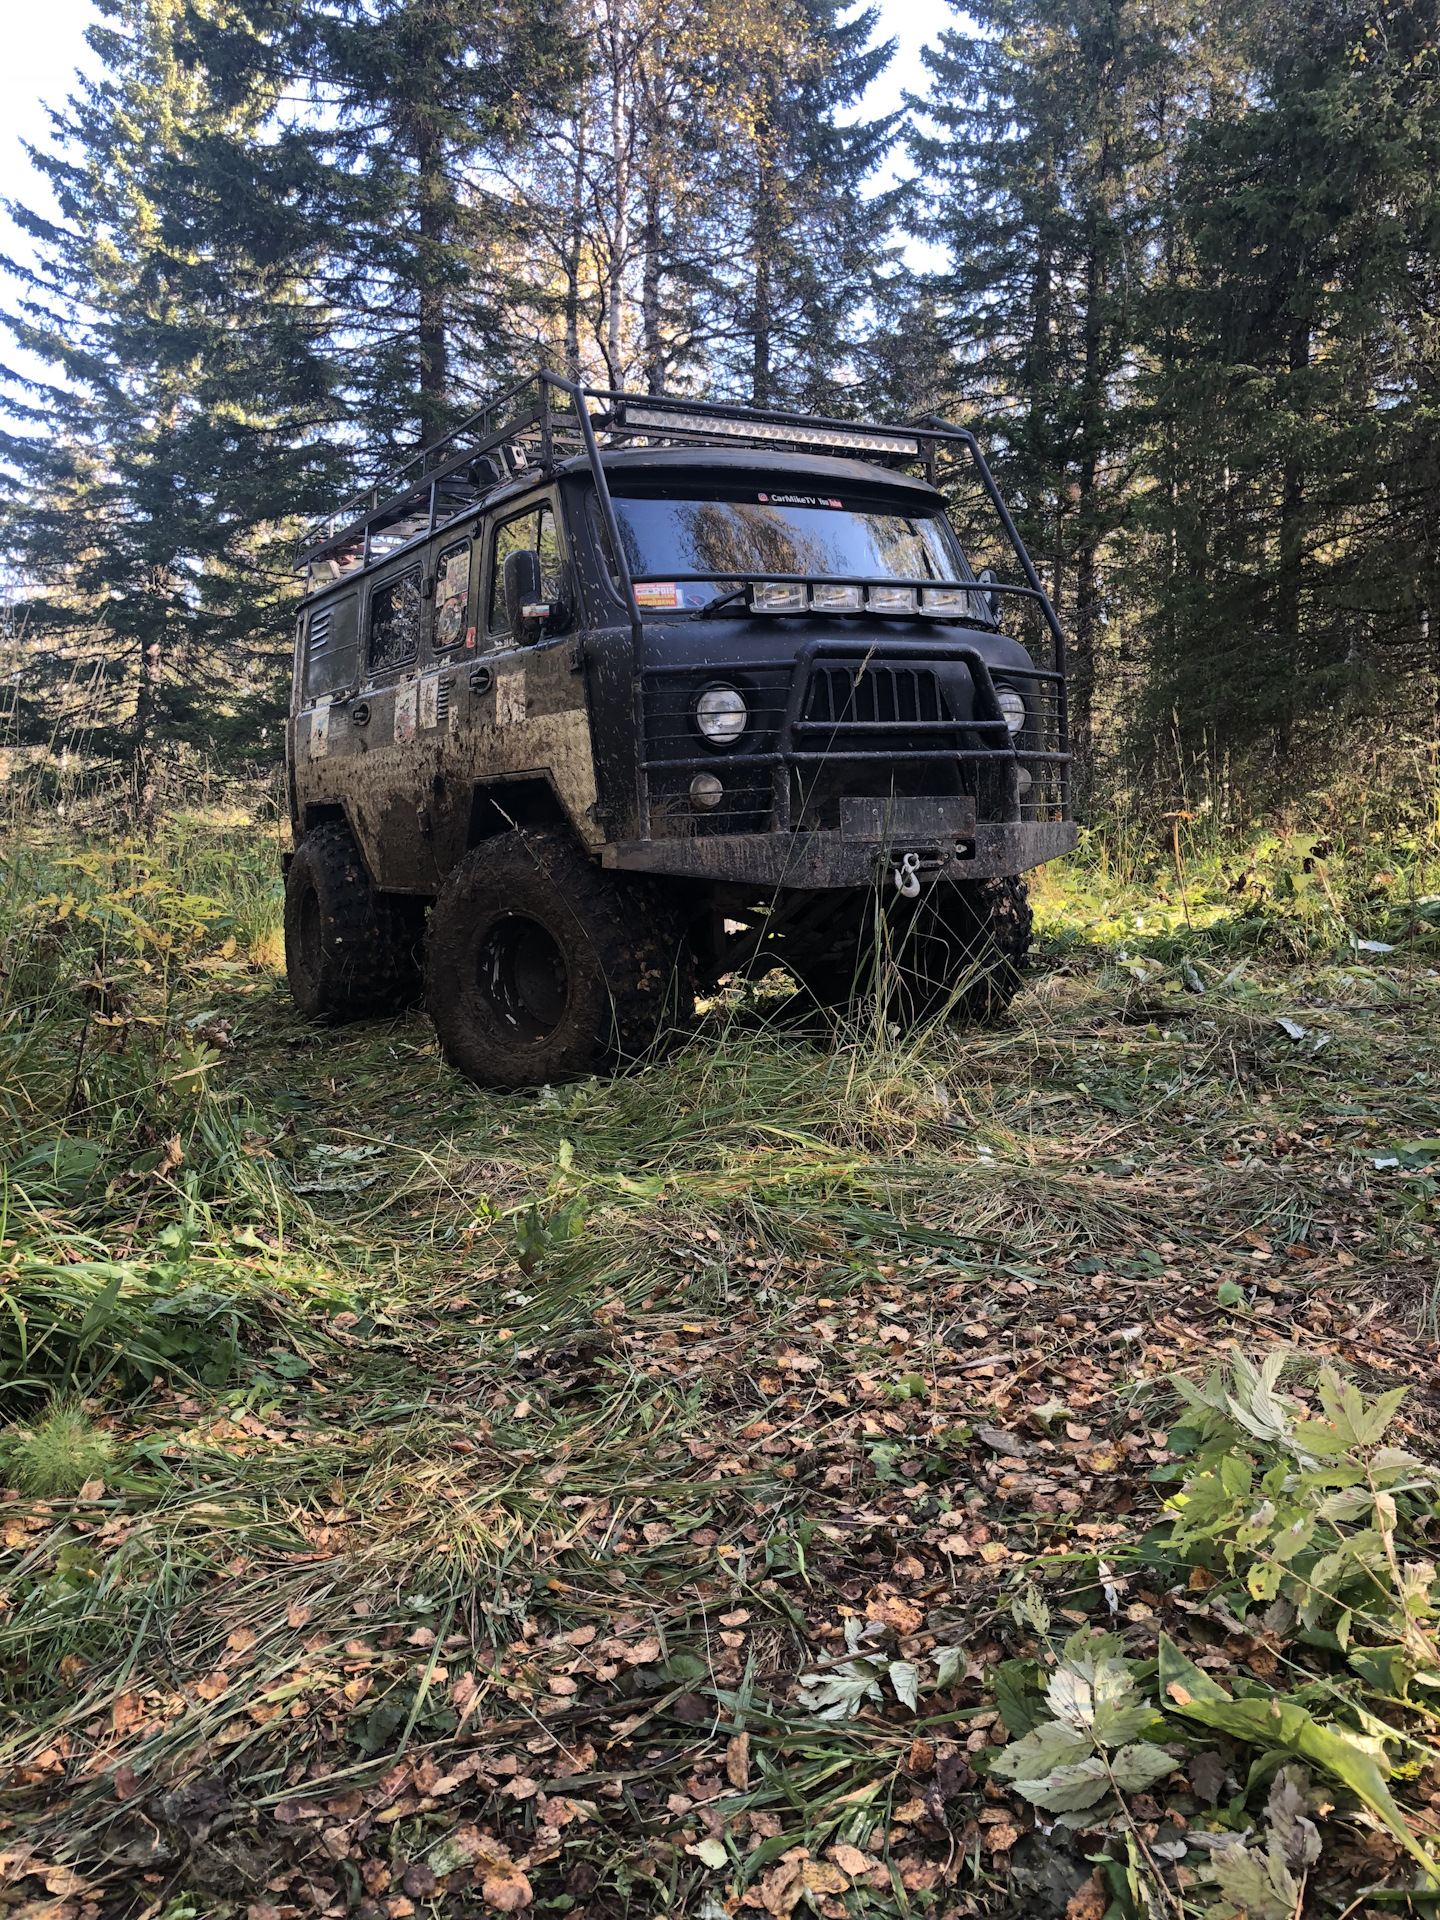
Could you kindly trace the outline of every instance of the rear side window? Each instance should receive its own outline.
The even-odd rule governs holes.
[[[455,646],[466,637],[470,582],[471,542],[465,540],[446,547],[440,554],[437,567],[435,636],[434,645],[437,650]]]
[[[371,671],[381,671],[403,665],[416,658],[419,650],[422,608],[421,569],[417,566],[374,589],[371,596],[368,661]]]
[[[547,502],[502,523],[495,531],[491,563],[489,605],[487,625],[492,634],[507,627],[507,619],[504,598],[503,571],[506,558],[516,551],[532,550],[539,553],[543,587],[547,599],[557,599],[563,585],[563,565],[552,510]]]
[[[357,597],[353,592],[314,609],[308,615],[306,628],[304,690],[308,699],[349,686],[355,678],[357,661]]]

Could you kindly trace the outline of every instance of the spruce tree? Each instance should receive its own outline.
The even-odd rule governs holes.
[[[286,642],[290,515],[320,505],[334,477],[314,434],[332,413],[331,382],[299,280],[305,266],[281,243],[256,250],[226,224],[227,186],[206,169],[210,145],[257,142],[274,100],[254,91],[241,103],[216,104],[204,73],[181,59],[181,0],[104,0],[109,23],[89,35],[105,69],[57,115],[57,148],[31,156],[55,192],[57,219],[11,208],[35,245],[35,265],[10,264],[24,292],[8,323],[18,343],[53,370],[52,382],[8,378],[18,425],[0,438],[12,474],[3,523],[8,557],[45,590],[31,610],[37,636],[64,652],[91,643],[116,694],[97,744],[129,755],[141,810],[153,804],[155,757],[162,732],[201,745],[222,735],[249,702],[269,705],[269,669]]]

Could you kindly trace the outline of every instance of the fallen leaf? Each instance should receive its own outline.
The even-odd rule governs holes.
[[[839,1843],[828,1850],[829,1856],[844,1872],[854,1878],[871,1870],[876,1862],[851,1844]]]
[[[86,1892],[89,1884],[82,1876],[66,1865],[56,1863],[45,1872],[44,1883],[47,1892],[63,1898]]]
[[[748,1732],[739,1732],[727,1741],[725,1764],[727,1780],[732,1787],[742,1791],[748,1788],[750,1779],[750,1737]]]
[[[637,1666],[651,1664],[660,1658],[661,1648],[658,1638],[647,1637],[625,1648],[621,1656],[628,1665]]]
[[[313,1608],[293,1601],[288,1607],[286,1617],[287,1625],[293,1629],[298,1629],[306,1625],[313,1615]]]
[[[909,1635],[918,1632],[924,1622],[924,1613],[919,1607],[901,1597],[891,1595],[870,1601],[865,1609],[867,1620],[885,1625],[901,1635]]]
[[[1007,1852],[1014,1846],[1019,1837],[1019,1830],[1005,1822],[981,1830],[981,1844],[985,1851],[994,1853]]]
[[[577,1693],[577,1682],[568,1675],[554,1674],[547,1677],[547,1689],[552,1696],[567,1697]]]
[[[1104,1916],[1110,1905],[1110,1896],[1101,1871],[1097,1868],[1088,1880],[1071,1896],[1066,1909],[1066,1920],[1104,1920]]]
[[[143,1722],[146,1716],[142,1698],[138,1693],[128,1692],[117,1697],[112,1708],[112,1729],[118,1734],[128,1733]]]
[[[93,1478],[86,1481],[81,1487],[77,1496],[78,1501],[89,1503],[99,1501],[105,1494],[105,1484],[102,1478]]]
[[[252,1628],[242,1626],[235,1629],[227,1636],[226,1646],[231,1653],[241,1654],[248,1652],[257,1644],[258,1636]]]

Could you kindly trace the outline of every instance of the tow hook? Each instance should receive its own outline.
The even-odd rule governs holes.
[[[898,862],[892,866],[891,876],[894,887],[903,897],[914,898],[920,894],[920,856],[912,851],[904,853]]]

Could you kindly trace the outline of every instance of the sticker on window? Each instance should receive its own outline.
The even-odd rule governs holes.
[[[440,602],[437,616],[435,644],[441,648],[451,645],[459,640],[466,610],[466,604],[463,598]]]
[[[396,744],[406,744],[414,739],[416,731],[418,690],[413,682],[396,691],[394,711],[394,740]]]
[[[467,550],[451,555],[446,563],[441,583],[439,596],[442,601],[464,598],[468,595],[469,571],[469,555]]]
[[[330,716],[330,707],[328,701],[312,710],[310,715],[308,744],[309,758],[314,759],[326,757],[328,750],[328,736]]]
[[[654,609],[675,609],[681,604],[676,583],[644,581],[635,583],[635,596],[640,607]]]
[[[756,495],[757,503],[844,510],[844,502],[838,498],[814,496],[803,494],[773,494],[761,492]]]

